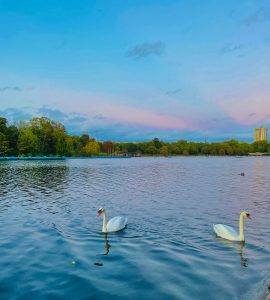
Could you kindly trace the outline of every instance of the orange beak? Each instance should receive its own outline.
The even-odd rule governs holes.
[[[101,215],[102,211],[98,211],[98,217]]]

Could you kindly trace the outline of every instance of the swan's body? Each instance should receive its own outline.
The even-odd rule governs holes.
[[[233,241],[243,241],[245,240],[244,233],[244,217],[251,219],[251,217],[249,213],[245,211],[240,214],[239,223],[239,231],[235,230],[233,227],[221,224],[214,224],[213,227],[214,230],[217,235],[218,236],[225,239]]]
[[[103,222],[102,231],[103,233],[120,231],[126,227],[128,220],[128,218],[123,216],[117,216],[113,218],[107,223],[106,218],[107,220],[106,211],[104,208],[100,208],[98,211],[98,216],[100,216],[102,212],[103,214]]]

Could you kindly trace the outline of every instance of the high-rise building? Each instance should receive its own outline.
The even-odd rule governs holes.
[[[254,133],[254,142],[263,141],[267,141],[268,135],[268,128],[262,127],[258,128],[255,128]]]

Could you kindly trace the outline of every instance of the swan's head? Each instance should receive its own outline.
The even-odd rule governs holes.
[[[244,217],[246,217],[251,220],[252,220],[251,214],[249,212],[245,211],[243,213]]]
[[[105,210],[105,209],[101,207],[100,209],[99,207],[98,214],[98,218]]]

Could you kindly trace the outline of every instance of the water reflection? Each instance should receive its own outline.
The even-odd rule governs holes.
[[[240,260],[240,265],[244,267],[248,267],[248,259],[244,257],[243,250],[244,250],[245,242],[236,242],[227,240],[217,237],[217,239],[219,242],[227,247],[234,248],[239,256]]]
[[[253,174],[251,187],[254,193],[255,192],[263,192],[266,187],[267,189],[267,184],[268,182],[265,176],[266,172],[267,174],[267,169],[268,165],[266,160],[262,159],[255,159],[253,163],[253,171],[252,176]]]
[[[66,162],[27,162],[14,161],[10,162],[0,163],[0,198],[4,200],[0,202],[0,214],[19,205],[23,207],[31,205],[32,209],[28,211],[31,213],[35,210],[41,210],[54,214],[65,209],[66,213],[68,210],[68,203],[64,197],[62,196],[67,187],[69,168]],[[44,201],[45,198],[48,201]]]
[[[6,194],[9,192],[14,192],[14,188],[18,188],[24,191],[36,190],[42,192],[57,192],[63,190],[67,181],[67,177],[69,172],[69,169],[67,165],[62,163],[60,164],[55,163],[53,164],[38,162],[26,164],[22,164],[21,162],[11,162],[7,164],[0,164],[0,193]]]
[[[102,235],[105,241],[105,253],[103,254],[98,254],[101,255],[108,255],[110,250],[111,245],[109,244],[109,240],[107,238],[107,233],[102,233]]]
[[[38,190],[44,192],[52,192],[56,191],[57,192],[62,191],[65,186],[65,184],[69,171],[67,166],[64,165],[60,166],[42,166],[38,167],[20,168],[16,170],[19,176],[19,180],[18,184],[22,189],[26,190],[31,189]]]
[[[14,190],[16,186],[13,181],[12,178],[12,169],[8,167],[7,163],[5,162],[1,162],[0,165],[0,196],[4,196],[8,194],[10,190]]]
[[[0,163],[0,240],[1,247],[0,266],[0,299],[29,299],[35,291],[35,298],[127,299],[216,299],[239,299],[257,286],[264,292],[268,281],[261,282],[269,273],[269,202],[270,160],[256,161],[252,158],[243,158],[238,162],[231,158],[153,158],[109,160],[93,159],[74,159],[58,162],[10,162]],[[247,247],[240,243],[215,239],[209,225],[215,222],[222,212],[226,223],[232,223],[237,215],[231,213],[236,211],[245,208],[254,213],[259,221],[248,227],[249,237]],[[110,208],[111,216],[127,212],[132,219],[127,232],[101,234],[95,211],[101,204]],[[246,177],[230,177],[245,170]],[[259,203],[259,207],[254,205],[254,201]],[[75,265],[70,268],[69,262]]]

